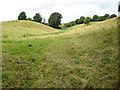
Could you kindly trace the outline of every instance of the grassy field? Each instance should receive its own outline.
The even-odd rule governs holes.
[[[53,35],[51,36],[56,35],[61,33],[70,32],[67,30],[76,30],[86,26],[87,25],[82,24],[80,25],[76,25],[72,27],[68,28],[66,28],[63,30],[54,29],[54,28],[38,23],[30,21],[21,20],[17,21],[19,20],[14,21],[16,20],[12,21],[10,21],[4,22],[2,24],[3,29],[2,30],[2,34],[3,32],[2,37],[4,39],[9,39],[7,38],[11,39],[15,39],[28,38],[26,39],[33,37],[41,37],[45,36],[43,37],[48,36],[46,37]],[[98,22],[91,22],[91,25],[96,23]]]
[[[81,25],[77,24],[79,25],[75,25],[71,27],[65,28],[62,30],[77,30],[81,28],[86,27],[86,25],[84,24],[79,24]],[[97,22],[91,22],[90,25],[94,25],[92,24],[100,23],[96,21]]]
[[[2,29],[3,36],[2,34],[3,38],[16,38],[19,37],[17,38],[27,37],[34,36],[38,36],[44,33],[50,33],[58,31],[58,30],[42,24],[35,22],[30,21],[20,20],[19,21],[18,20],[14,21],[10,21],[4,22],[2,23],[3,31]]]
[[[89,26],[75,26],[70,28],[73,30],[62,30],[64,31],[57,30],[54,29],[47,26],[44,26],[51,29],[47,29],[43,27],[45,29],[41,29],[43,25],[39,24],[42,26],[36,29],[37,23],[33,22],[35,24],[32,27],[31,23],[33,23],[28,21],[13,21],[14,23],[13,25],[7,26],[7,25],[12,22],[4,22],[3,25],[3,31],[2,50],[3,59],[2,64],[3,64],[2,69],[2,81],[3,79],[2,87],[13,88],[13,87],[30,88],[113,88],[117,87],[118,83],[118,18],[114,18],[106,21],[95,23]],[[37,35],[39,33],[51,33],[51,35],[45,34],[46,37],[40,38],[43,36],[32,36],[31,38],[27,38],[23,39],[21,38],[25,33],[23,35],[24,30],[29,27],[31,27],[28,29],[33,31],[26,31],[26,35],[28,33],[33,33]],[[15,33],[14,32],[14,36],[19,38],[20,39],[10,38],[13,36],[12,29]],[[24,25],[19,24],[23,24],[19,22],[26,22],[25,28]],[[5,38],[4,35],[9,35]],[[16,33],[20,31],[22,33]],[[12,27],[15,25],[17,27]],[[12,28],[7,28],[7,27],[11,27]],[[56,30],[57,31],[57,32],[55,35]],[[63,32],[61,33],[57,33],[59,32]]]

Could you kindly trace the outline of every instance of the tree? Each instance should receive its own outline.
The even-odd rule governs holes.
[[[120,12],[120,4],[118,7],[118,12]]]
[[[83,16],[81,16],[80,19],[76,19],[75,22],[75,24],[80,24],[84,23],[85,17]]]
[[[40,14],[41,13],[36,13],[34,17],[33,16],[33,21],[38,22],[40,22],[41,24],[42,18]]]
[[[59,12],[55,12],[53,13],[52,13],[48,20],[50,26],[54,28],[59,28],[60,23],[61,25],[61,20],[62,16]]]
[[[115,14],[113,14],[109,17],[112,18],[117,17],[117,15]]]
[[[32,18],[28,17],[27,20],[32,21]]]
[[[73,25],[71,23],[67,23],[63,26],[67,27],[71,27]]]
[[[21,12],[18,17],[18,20],[27,20],[26,17],[27,17],[25,12]]]
[[[92,21],[97,21],[98,19],[98,15],[94,15]]]
[[[75,21],[72,21],[70,22],[72,26],[75,25]]]
[[[84,23],[85,17],[83,16],[81,16],[79,22],[80,24]]]
[[[43,20],[43,23],[45,23],[46,19],[45,21],[45,17]]]
[[[81,20],[77,19],[75,20],[75,24],[80,24],[79,21]]]
[[[87,17],[84,21],[85,24],[88,25],[90,24],[90,17]]]
[[[98,21],[104,21],[105,19],[105,17],[103,16],[99,16]]]
[[[110,17],[110,15],[109,14],[105,14],[104,17],[105,19],[109,19]]]
[[[92,18],[90,16],[90,22],[92,22]]]
[[[42,24],[50,26],[49,25],[46,21],[45,23],[46,19],[44,17]]]

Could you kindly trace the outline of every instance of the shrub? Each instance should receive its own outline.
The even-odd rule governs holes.
[[[79,19],[76,19],[75,22],[75,24],[80,24],[79,21]]]
[[[33,21],[38,22],[40,22],[41,24],[42,19],[41,15],[38,13],[37,12],[33,18]]]
[[[90,24],[90,17],[87,17],[84,21],[85,24],[88,25]]]
[[[75,25],[75,21],[72,21],[70,22],[71,26]]]
[[[93,18],[92,22],[93,21],[97,21],[98,19],[98,15],[94,15]]]
[[[81,24],[84,23],[85,17],[83,16],[81,16],[79,20],[80,25]]]
[[[105,19],[109,19],[110,17],[110,15],[109,14],[105,14],[104,17]]]
[[[105,17],[103,16],[99,16],[98,21],[104,21],[105,19]]]
[[[71,27],[73,25],[70,23],[66,23],[65,26],[67,27]]]
[[[48,25],[50,24],[42,22],[42,24],[50,26]]]
[[[32,18],[28,17],[27,20],[32,21]]]
[[[109,17],[112,18],[117,17],[117,15],[115,14],[113,14]]]

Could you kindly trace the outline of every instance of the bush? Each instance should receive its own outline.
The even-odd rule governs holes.
[[[79,20],[79,24],[80,24],[84,23],[85,17],[83,16],[81,16]]]
[[[85,24],[88,25],[90,24],[90,17],[87,17],[84,21]]]
[[[79,19],[76,19],[75,22],[75,24],[80,24],[79,21]]]
[[[38,13],[37,12],[33,18],[33,21],[41,23],[42,19],[41,15]]]
[[[104,21],[105,19],[105,17],[103,16],[99,16],[98,21]]]
[[[73,25],[71,23],[67,23],[66,22],[65,27],[71,27]]]
[[[109,17],[112,18],[117,17],[117,15],[115,14],[113,14]]]
[[[28,17],[27,20],[32,21],[32,18]]]
[[[80,19],[76,19],[75,22],[75,24],[80,24],[84,23],[85,17],[83,16],[81,16]]]
[[[109,14],[105,14],[104,17],[105,19],[109,19],[110,17],[110,15]]]
[[[71,21],[70,23],[72,27],[73,26],[75,25],[75,21]]]
[[[50,24],[42,22],[42,24],[50,26],[48,25]]]
[[[98,15],[94,15],[93,18],[92,22],[93,21],[97,21],[98,19]]]

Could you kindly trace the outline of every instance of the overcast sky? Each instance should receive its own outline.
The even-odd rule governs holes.
[[[96,14],[99,15],[103,15],[107,13],[111,15],[112,14],[118,14],[117,10],[119,0],[1,0],[0,3],[0,22],[2,21],[17,20],[17,18],[20,12],[25,11],[27,16],[32,18],[35,14],[36,13],[40,13],[41,16],[46,19],[46,22],[51,14],[51,13],[55,12],[59,12],[63,16],[62,21],[62,23],[69,22],[78,18],[80,18],[80,16],[89,16],[91,17]]]

